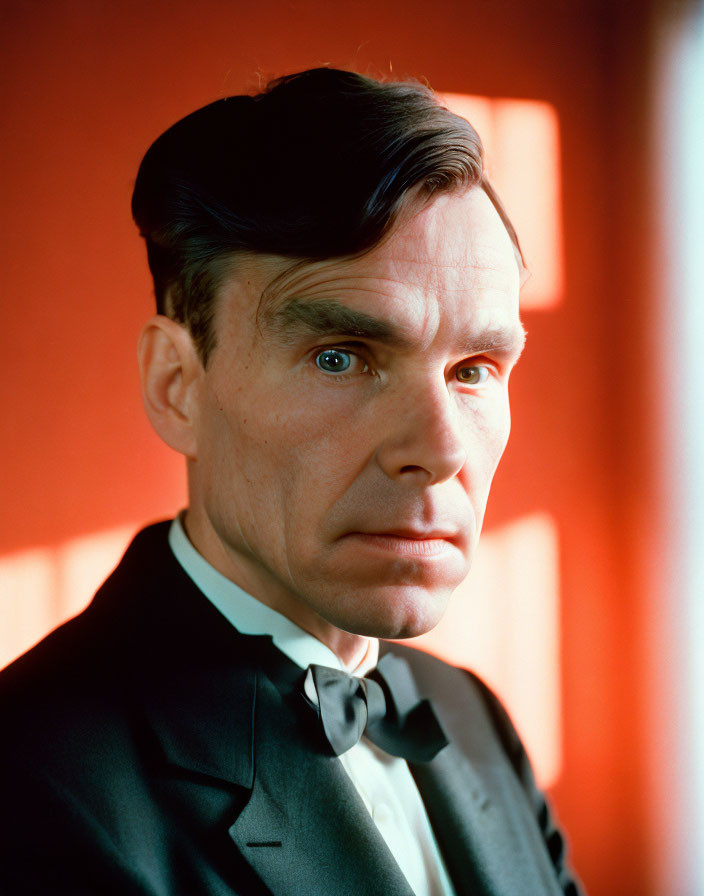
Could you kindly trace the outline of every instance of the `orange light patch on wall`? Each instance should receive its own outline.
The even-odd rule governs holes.
[[[517,520],[482,536],[470,574],[454,593],[447,612],[434,630],[409,642],[455,665],[474,670],[500,695],[525,743],[541,784],[546,787],[556,782],[561,769],[560,646],[559,611],[559,547],[556,527],[551,517],[545,514],[535,514]]]
[[[41,548],[20,552],[0,559],[0,617],[3,623],[0,633],[0,668],[2,668],[41,639],[46,633],[83,609],[90,601],[95,592],[119,561],[137,526],[122,526],[117,528],[70,540],[51,548]]]
[[[449,109],[471,122],[479,134],[484,145],[488,176],[498,192],[517,231],[530,275],[521,292],[521,307],[525,309],[549,309],[559,304],[563,296],[564,276],[561,211],[559,122],[555,109],[546,102],[505,99],[493,99],[457,94],[443,94],[442,99]]]
[[[7,556],[0,560],[0,618],[2,622],[0,629],[0,669],[31,646],[48,631],[49,627],[61,621],[57,616],[57,572],[55,552],[47,549],[33,549]]]

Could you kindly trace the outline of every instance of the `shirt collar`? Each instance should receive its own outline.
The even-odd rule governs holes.
[[[169,533],[169,545],[178,562],[197,587],[240,633],[247,635],[271,635],[275,646],[304,670],[312,663],[337,668],[362,676],[373,668],[378,661],[379,643],[377,638],[368,638],[366,651],[354,668],[348,668],[329,647],[285,617],[249,594],[219,572],[199,553],[189,540],[182,522],[183,512],[172,521]]]

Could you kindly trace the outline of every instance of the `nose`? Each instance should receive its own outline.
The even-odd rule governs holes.
[[[467,451],[462,435],[460,412],[445,383],[441,382],[435,386],[427,386],[422,390],[405,391],[392,406],[384,409],[384,423],[388,433],[377,449],[376,460],[385,475],[394,480],[413,478],[421,480],[423,485],[436,484],[452,478],[462,469],[467,460]]]

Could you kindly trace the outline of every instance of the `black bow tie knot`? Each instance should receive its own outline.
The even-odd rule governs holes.
[[[388,653],[367,677],[359,678],[340,670],[318,665],[310,665],[306,680],[312,682],[317,696],[317,705],[307,698],[318,714],[326,740],[334,755],[339,756],[358,743],[363,734],[371,741],[386,752],[413,762],[429,762],[448,742],[432,707],[427,699],[419,699],[408,667],[403,659]]]

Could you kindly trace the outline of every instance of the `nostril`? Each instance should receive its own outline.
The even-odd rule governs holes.
[[[409,472],[407,473],[428,472],[422,466],[416,465],[406,465],[400,468],[400,472],[403,473]]]

